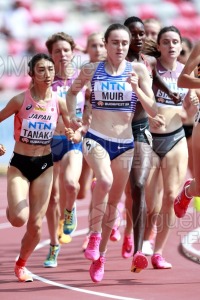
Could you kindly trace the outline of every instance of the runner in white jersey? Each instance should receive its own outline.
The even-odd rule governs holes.
[[[83,149],[85,158],[89,165],[93,170],[97,180],[95,188],[92,194],[92,210],[90,216],[90,226],[92,230],[87,248],[84,253],[86,258],[93,261],[90,268],[90,274],[92,281],[97,282],[103,280],[105,257],[107,249],[107,245],[116,217],[117,207],[127,182],[132,162],[134,143],[131,125],[134,114],[138,98],[148,114],[154,117],[157,112],[156,106],[151,87],[151,81],[145,66],[139,63],[130,63],[125,60],[128,51],[131,38],[129,30],[124,25],[118,24],[111,24],[105,32],[104,38],[105,46],[107,50],[107,58],[105,62],[87,64],[82,69],[79,76],[74,82],[68,92],[67,97],[67,104],[72,122],[79,127],[80,123],[75,116],[76,99],[76,95],[85,84],[91,81],[92,89],[92,95],[91,99],[92,111],[92,118],[90,127],[83,140]],[[78,137],[72,130],[67,130],[66,132],[70,138]],[[138,266],[145,258],[142,253],[138,255]]]

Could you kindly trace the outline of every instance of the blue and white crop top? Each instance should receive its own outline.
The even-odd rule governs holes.
[[[158,73],[162,78],[165,83],[172,92],[175,93],[181,97],[181,102],[180,102],[176,105],[172,99],[164,92],[154,85],[153,84],[153,89],[156,101],[158,107],[176,107],[182,108],[182,103],[185,97],[188,92],[188,89],[178,87],[177,84],[178,78],[184,66],[180,63],[177,60],[177,66],[175,71],[170,71],[164,68],[161,64],[159,60],[157,60],[157,71]]]
[[[136,108],[137,97],[132,89],[131,85],[126,81],[130,74],[129,74],[133,69],[131,63],[127,61],[126,66],[122,74],[115,76],[108,74],[105,70],[105,62],[100,62],[94,74],[91,82],[92,88],[92,95],[91,99],[92,105],[92,109],[97,109],[113,111],[129,112],[134,113]]]

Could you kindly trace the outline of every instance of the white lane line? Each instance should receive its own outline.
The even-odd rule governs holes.
[[[142,300],[138,298],[132,298],[115,295],[104,293],[96,292],[85,289],[77,288],[67,285],[57,283],[57,282],[49,280],[43,277],[37,276],[39,275],[34,274],[29,271],[29,272],[33,278],[40,281],[50,285],[56,286],[61,288],[70,290],[82,293],[90,294],[93,295],[106,298],[122,300]],[[83,235],[88,233],[88,228],[80,230],[74,232],[72,235],[73,237]],[[35,249],[35,251],[38,250],[47,245],[49,245],[50,241],[49,239],[47,240],[45,240],[39,243]]]
[[[0,216],[6,216],[6,209],[0,209]]]
[[[44,278],[31,273],[30,273],[34,279],[36,279],[50,285],[56,286],[61,288],[70,290],[83,293],[89,294],[101,297],[113,299],[126,300],[142,300],[137,298],[132,298],[120,296],[108,294],[107,293],[103,293],[91,291],[85,289],[75,288],[67,285],[61,284],[58,283],[50,280],[48,280]]]
[[[8,222],[4,223],[1,223],[0,226],[0,230],[3,229],[10,228],[13,226]]]
[[[199,227],[190,232],[185,236],[182,239],[181,244],[183,252],[187,257],[196,262],[200,263],[200,251],[199,251],[193,247],[193,244],[200,240],[200,227]]]

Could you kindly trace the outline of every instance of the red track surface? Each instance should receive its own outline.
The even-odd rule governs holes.
[[[6,177],[0,177],[0,239],[1,243],[0,252],[0,299],[5,300],[40,300],[68,299],[72,300],[75,299],[87,300],[96,299],[134,299],[157,300],[191,299],[195,300],[200,298],[200,265],[184,257],[179,250],[180,240],[183,235],[198,226],[192,218],[187,223],[177,220],[176,226],[172,229],[170,237],[168,241],[164,255],[173,266],[172,270],[154,270],[151,265],[149,256],[149,267],[140,273],[136,274],[130,272],[131,259],[126,260],[121,257],[121,249],[122,241],[115,243],[109,242],[104,280],[100,284],[95,284],[91,281],[88,270],[91,263],[84,258],[81,248],[85,235],[79,231],[87,228],[87,221],[89,198],[78,202],[77,208],[78,212],[78,227],[76,232],[81,235],[73,237],[72,243],[63,245],[59,256],[57,268],[48,269],[43,267],[43,263],[48,251],[48,243],[34,252],[29,260],[27,267],[32,273],[38,276],[32,283],[19,283],[13,273],[14,262],[19,250],[20,242],[26,228],[14,228],[10,227],[5,215],[6,201]],[[41,243],[48,239],[47,223],[44,220]],[[121,230],[123,235],[123,226]]]

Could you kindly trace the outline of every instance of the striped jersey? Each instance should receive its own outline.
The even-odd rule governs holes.
[[[108,74],[105,70],[105,62],[101,62],[99,63],[91,81],[92,91],[92,95],[91,99],[92,105],[92,109],[98,109],[112,111],[117,111],[134,113],[136,108],[136,103],[138,99],[133,90],[131,86],[132,85],[127,82],[127,78],[131,75],[129,73],[133,71],[133,68],[130,62],[126,61],[126,65],[124,70],[122,74],[115,76]]]

